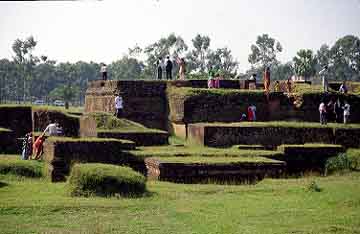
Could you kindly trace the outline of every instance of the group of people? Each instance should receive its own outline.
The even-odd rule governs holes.
[[[174,68],[173,63],[169,56],[167,56],[165,62],[163,62],[163,58],[159,57],[155,64],[156,66],[157,79],[160,80],[162,80],[163,72],[165,70],[167,80],[172,80],[173,66]],[[177,58],[176,61],[179,67],[179,79],[181,80],[185,80],[186,65],[185,60],[184,58]]]
[[[330,121],[339,123],[343,122],[345,124],[349,123],[350,117],[350,104],[346,101],[345,100],[343,104],[339,98],[337,100],[331,99],[326,105],[324,101],[321,102],[319,106],[320,120],[320,124],[325,125]]]
[[[34,137],[32,133],[27,133],[23,139],[22,152],[21,158],[24,160],[31,160],[29,159],[37,160],[41,159],[41,157],[43,153],[43,146],[46,136],[46,135],[51,136],[62,136],[63,134],[63,130],[57,122],[50,121],[50,123],[40,135],[34,141],[35,135]]]
[[[223,76],[219,73],[215,71],[211,66],[209,70],[209,75],[207,85],[208,83],[208,88],[220,88],[220,80],[224,79],[223,78]]]

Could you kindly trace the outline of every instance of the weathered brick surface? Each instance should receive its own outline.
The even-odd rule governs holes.
[[[75,137],[79,136],[80,120],[78,116],[69,115],[59,111],[50,110],[44,109],[45,110],[39,109],[37,109],[33,111],[34,132],[35,131],[44,131],[47,125],[50,124],[51,120],[54,121],[58,122],[62,128],[65,136],[71,137]]]
[[[162,129],[166,130],[168,122],[168,111],[166,95],[166,81],[125,81],[109,81],[105,82],[101,81],[96,81],[90,83],[86,93],[85,104],[85,112],[94,112],[103,111],[113,113],[115,112],[114,103],[115,94],[120,91],[124,102],[124,117],[134,121],[139,122],[148,127]]]
[[[327,145],[329,146],[324,145],[320,146],[318,145],[310,146],[312,145],[301,146],[293,145],[295,146],[289,145],[281,145],[278,149],[284,153],[278,155],[276,159],[284,161],[287,163],[287,172],[290,174],[302,173],[308,171],[317,171],[323,173],[325,170],[325,165],[328,158],[337,156],[340,153],[345,152],[345,148],[341,146],[333,145]]]
[[[107,140],[105,141],[101,139],[97,140],[93,139],[91,141],[87,140],[80,140],[74,141],[70,139],[62,138],[50,138],[45,141],[44,148],[44,159],[47,165],[47,173],[53,182],[64,181],[69,173],[71,165],[76,162],[94,162],[111,164],[136,166],[137,159],[125,151],[132,150],[136,147],[134,143],[126,143],[116,140]]]
[[[315,143],[340,144],[349,147],[359,147],[359,138],[353,137],[360,135],[360,129],[354,129],[348,130],[342,129],[322,128],[303,128],[281,127],[256,127],[223,125],[215,126],[217,125],[195,124],[190,124],[188,127],[188,136],[190,141],[203,145],[214,147],[220,147],[243,144],[246,145],[253,145],[276,146],[283,144],[296,144]]]
[[[285,170],[286,163],[282,162],[267,162],[258,163],[254,162],[224,163],[209,164],[193,163],[180,163],[162,162],[161,159],[153,158],[146,158],[145,163],[147,170],[147,175],[149,179],[151,179],[181,183],[230,183],[235,184],[247,182],[248,183],[256,182],[262,179],[266,176],[273,177],[278,177],[282,175]]]
[[[20,143],[23,141],[18,141],[16,140],[16,136],[14,132],[10,130],[1,130],[0,128],[0,153],[12,153],[12,154],[21,152]]]

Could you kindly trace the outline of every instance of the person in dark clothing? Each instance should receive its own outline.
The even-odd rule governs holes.
[[[335,108],[334,106],[336,117],[336,122],[338,123],[342,123],[343,119],[342,116],[343,118],[343,113],[342,104],[339,98],[338,98],[335,104]]]
[[[163,71],[162,66],[163,68],[162,58],[158,58],[160,59],[156,62],[157,70],[157,77],[160,81],[162,78],[162,73]]]
[[[166,73],[166,79],[168,80],[172,80],[172,73],[173,65],[172,61],[171,61],[169,56],[167,56],[165,67]]]

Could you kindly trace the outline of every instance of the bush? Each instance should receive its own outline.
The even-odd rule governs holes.
[[[325,175],[332,174],[336,172],[340,172],[347,171],[351,169],[351,162],[348,157],[345,153],[341,153],[334,157],[330,158],[326,161],[325,168]]]
[[[43,176],[43,163],[38,161],[26,160],[22,160],[17,158],[3,157],[4,156],[0,157],[0,174],[11,174],[19,176],[38,178]]]
[[[350,161],[350,166],[351,170],[353,170],[360,171],[360,149],[348,149],[346,153],[348,158]]]
[[[90,196],[94,195],[99,196],[108,196],[117,195],[129,197],[142,195],[146,190],[146,180],[144,176],[132,170],[131,168],[105,164],[89,163],[91,164],[75,164],[72,168],[68,184],[71,196]]]

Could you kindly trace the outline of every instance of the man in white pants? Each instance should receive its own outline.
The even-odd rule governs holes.
[[[116,112],[115,114],[117,118],[121,118],[123,114],[123,99],[120,95],[120,94],[119,92],[115,98],[115,106]]]
[[[322,82],[323,90],[324,92],[328,92],[328,85],[327,74],[328,66],[324,66],[324,67],[319,73],[319,74],[322,78]]]

